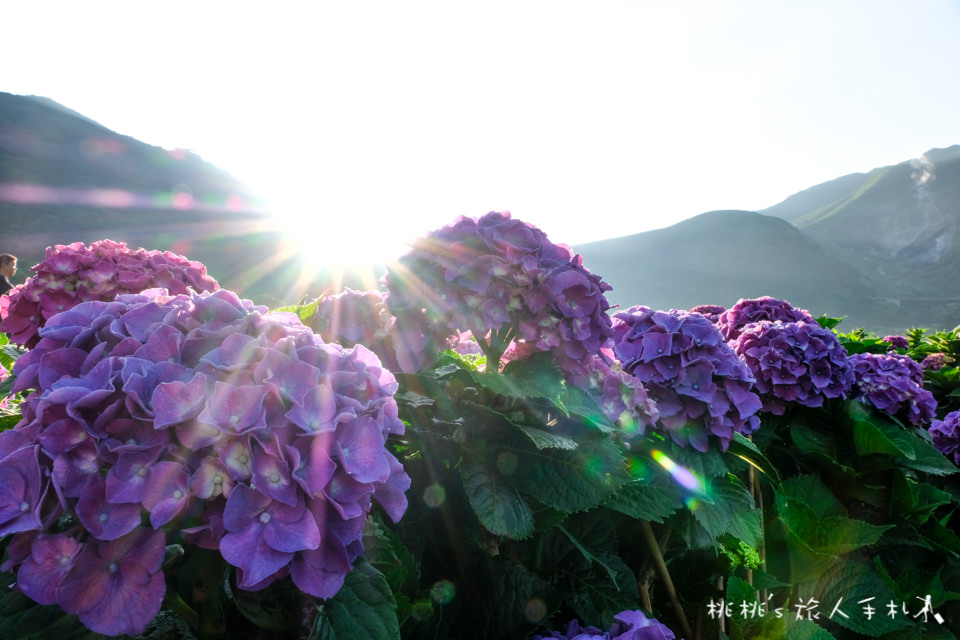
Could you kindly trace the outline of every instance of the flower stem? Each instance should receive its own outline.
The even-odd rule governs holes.
[[[645,538],[651,552],[656,567],[663,581],[669,597],[681,625],[682,631],[686,637],[692,638],[693,634],[679,599],[658,543],[649,522],[645,520],[640,520],[641,527]]]

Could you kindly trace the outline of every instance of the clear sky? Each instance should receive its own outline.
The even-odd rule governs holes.
[[[913,158],[929,148],[960,144],[960,0],[565,1],[481,1],[254,2],[206,0],[50,2],[6,2],[0,9],[0,91],[47,96],[119,132],[162,147],[190,149],[262,192],[316,251],[399,251],[398,244],[462,216],[504,209],[543,228],[554,241],[574,244],[658,228],[715,208],[762,209],[820,181]]]

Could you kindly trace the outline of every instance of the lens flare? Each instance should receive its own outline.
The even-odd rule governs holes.
[[[692,492],[702,495],[706,493],[704,483],[695,473],[684,467],[676,463],[664,453],[655,449],[651,451],[651,455],[655,461],[659,464],[682,486]]]

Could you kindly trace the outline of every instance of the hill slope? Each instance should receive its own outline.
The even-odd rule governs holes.
[[[641,304],[657,308],[688,308],[701,304],[717,304],[729,307],[739,299],[769,295],[789,300],[793,304],[810,309],[815,314],[848,315],[850,323],[867,323],[873,310],[872,292],[865,288],[857,271],[829,255],[817,243],[782,219],[753,212],[732,210],[708,212],[667,228],[574,247],[583,255],[585,266],[612,284],[611,301],[624,307]]]
[[[136,247],[173,251],[203,262],[221,284],[267,305],[293,302],[291,292],[300,277],[300,259],[285,250],[285,239],[251,193],[241,182],[190,152],[165,150],[117,133],[49,99],[0,93],[0,251],[16,254],[25,268],[42,260],[45,247],[108,238]],[[13,282],[21,282],[30,272],[23,268]]]

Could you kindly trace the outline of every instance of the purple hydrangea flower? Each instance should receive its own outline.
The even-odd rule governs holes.
[[[608,632],[591,626],[582,627],[577,619],[571,620],[563,632],[553,631],[544,631],[550,635],[534,634],[530,640],[675,640],[676,636],[670,629],[655,619],[649,618],[640,610],[631,611],[627,610],[619,613],[614,616],[615,621]]]
[[[642,435],[647,427],[654,426],[659,418],[659,411],[639,378],[622,370],[610,355],[591,355],[577,361],[562,359],[558,362],[567,384],[586,390],[597,401],[607,418],[630,435]]]
[[[136,293],[152,288],[163,288],[174,294],[217,290],[219,284],[207,275],[204,265],[168,251],[162,252],[128,248],[124,243],[102,240],[88,245],[80,243],[46,249],[46,258],[31,269],[36,274],[7,294],[8,302],[0,311],[0,330],[9,334],[12,342],[32,348],[40,339],[38,331],[53,315],[72,308],[81,302],[96,300],[112,300],[117,294]]]
[[[756,380],[756,389],[763,403],[763,410],[781,416],[791,403],[812,407],[821,407],[825,399],[844,397],[854,382],[854,373],[846,351],[834,333],[814,322],[802,321],[794,322],[768,321],[764,320],[741,327],[741,334],[730,343],[749,368]]]
[[[725,450],[736,431],[748,435],[759,426],[759,418],[755,415],[761,406],[760,400],[752,390],[753,378],[746,366],[724,341],[717,328],[701,314],[675,310],[657,312],[645,306],[637,306],[614,315],[615,354],[624,370],[642,381],[659,412],[659,424],[681,446],[689,445],[700,451],[706,451],[710,435],[717,437]]]
[[[499,357],[511,339],[528,343],[541,351],[556,349],[574,360],[609,346],[612,331],[605,294],[611,287],[582,266],[582,259],[566,246],[550,242],[542,231],[527,223],[512,219],[509,213],[491,212],[477,219],[463,217],[417,241],[411,250],[391,267],[386,279],[388,291],[385,301],[390,312],[396,316],[396,330],[409,346],[434,353],[454,345],[460,332],[470,331],[484,348],[499,342]]]
[[[738,338],[743,328],[750,324],[761,321],[781,321],[786,323],[802,321],[812,323],[816,322],[810,313],[803,309],[793,307],[790,303],[767,296],[754,299],[741,299],[731,308],[720,314],[717,324],[726,341],[732,341]]]
[[[885,355],[868,353],[854,354],[848,358],[855,372],[855,382],[851,395],[878,409],[915,425],[928,422],[934,417],[937,403],[932,393],[923,388],[923,370],[919,364],[907,356],[890,353]]]
[[[164,593],[159,563],[168,534],[220,552],[237,569],[240,588],[259,589],[288,574],[302,591],[318,597],[332,597],[362,550],[362,524],[375,500],[394,521],[404,514],[410,479],[386,447],[387,437],[404,432],[394,397],[398,383],[367,348],[327,344],[290,313],[271,313],[225,290],[174,295],[157,289],[121,295],[113,301],[89,301],[49,318],[35,347],[17,361],[17,389],[30,392],[21,404],[22,421],[0,436],[0,531],[13,535],[11,548],[30,549],[5,566],[24,575],[25,594],[78,615],[90,628],[105,633],[140,633],[150,622]],[[67,511],[76,514],[77,524],[53,536],[52,526]]]
[[[717,324],[721,315],[726,311],[725,307],[717,305],[711,305],[700,305],[693,307],[690,311],[694,313],[699,313],[709,319],[712,323]]]
[[[907,337],[900,335],[889,335],[882,338],[883,341],[889,343],[893,349],[909,349],[909,341]]]
[[[928,430],[932,436],[934,448],[960,467],[960,411],[954,411],[945,415],[942,420],[934,419]]]
[[[935,353],[927,355],[921,362],[920,365],[922,369],[927,370],[938,371],[946,365],[947,359],[947,355],[943,353]]]

